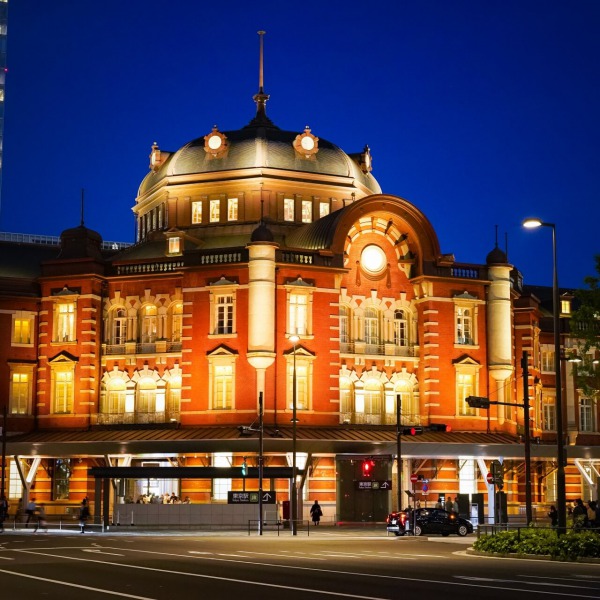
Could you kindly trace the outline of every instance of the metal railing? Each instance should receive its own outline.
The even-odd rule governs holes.
[[[263,528],[263,532],[274,531],[279,536],[281,531],[291,531],[292,520],[262,520]],[[296,524],[296,532],[305,531],[308,537],[310,534],[310,521],[304,520],[296,520],[292,522]],[[260,520],[248,520],[248,537],[253,533],[251,532],[259,533]]]

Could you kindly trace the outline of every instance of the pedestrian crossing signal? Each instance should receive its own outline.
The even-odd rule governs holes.
[[[362,473],[363,477],[371,477],[373,473],[373,470],[375,466],[375,461],[371,459],[365,459],[362,463]]]

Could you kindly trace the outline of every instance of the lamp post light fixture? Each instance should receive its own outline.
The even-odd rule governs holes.
[[[297,476],[297,432],[296,428],[297,418],[297,383],[296,360],[296,354],[297,344],[300,338],[297,334],[292,334],[288,338],[293,344],[292,401],[292,474],[291,497],[291,527],[292,535],[297,536],[297,530],[296,522],[297,514],[297,486],[296,482]]]
[[[556,224],[544,222],[537,218],[528,218],[521,224],[526,228],[550,227],[552,231],[553,265],[553,314],[554,348],[555,384],[555,403],[557,450],[557,487],[558,533],[566,533],[566,492],[564,430],[562,395],[561,355],[560,342],[560,311],[558,277],[556,231]]]

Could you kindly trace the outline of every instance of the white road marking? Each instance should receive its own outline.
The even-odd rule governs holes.
[[[118,596],[135,600],[155,600],[145,596],[140,596],[113,591],[87,586],[36,576],[0,569],[0,573],[4,573],[10,575],[32,579],[49,583],[82,589],[88,591],[92,591],[112,595]]]
[[[6,557],[0,556],[0,559],[9,560],[14,560],[14,558],[8,557]]]
[[[281,557],[281,554],[277,553],[264,553],[248,551],[243,550],[239,550],[238,556],[246,554],[250,555],[267,556],[274,556]],[[294,558],[304,559],[309,560],[326,560],[319,558],[313,558],[318,555],[316,554],[313,556],[298,556]]]
[[[194,551],[187,551],[191,554],[206,555],[211,555],[214,553],[210,552]]]
[[[83,552],[87,552],[91,553],[107,555],[120,556],[125,556],[124,554],[120,554],[116,553],[106,552],[100,549],[83,549]]]

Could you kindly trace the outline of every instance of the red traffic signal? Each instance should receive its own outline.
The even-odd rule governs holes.
[[[405,427],[401,430],[403,435],[407,435],[414,436],[423,434],[424,428],[421,426],[413,426],[409,427]]]
[[[451,431],[451,427],[450,425],[438,423],[439,424],[431,424],[428,426],[428,430],[434,432],[449,432]]]
[[[375,461],[371,459],[365,459],[362,463],[362,473],[363,477],[371,477],[373,473],[373,470],[375,466]]]

